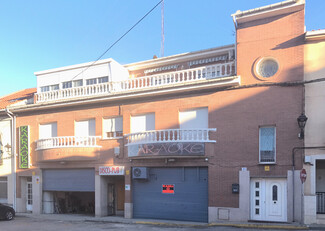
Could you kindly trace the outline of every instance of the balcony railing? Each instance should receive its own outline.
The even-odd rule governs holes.
[[[60,137],[55,137],[37,140],[37,150],[49,149],[56,148],[66,148],[85,147],[101,147],[97,145],[97,139],[100,137],[96,136],[81,137],[69,136],[64,136]]]
[[[317,214],[325,214],[325,192],[316,192],[317,200]]]
[[[210,142],[217,142],[214,140],[210,140],[209,136],[209,132],[216,131],[216,128],[210,128],[206,129],[178,129],[156,130],[137,133],[133,133],[125,135],[127,142],[126,146],[137,144],[159,143],[178,142],[203,142],[201,143]]]
[[[205,80],[230,76],[234,75],[234,62],[229,62],[227,63],[219,64],[195,68],[165,73],[143,77],[134,78],[122,81],[105,83],[80,87],[64,89],[46,92],[38,93],[36,95],[36,102],[41,102],[54,101],[58,100],[76,98],[78,97],[107,95],[115,93],[145,89],[155,88],[158,87],[172,85],[188,83],[201,80]]]

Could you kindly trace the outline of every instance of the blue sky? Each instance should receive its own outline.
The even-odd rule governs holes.
[[[55,0],[50,1],[38,0],[0,0],[0,80],[0,96],[26,88],[36,87],[36,79],[34,72],[96,60],[100,55],[148,11],[160,1],[158,0]],[[246,10],[279,2],[279,0],[229,0],[225,1],[217,0],[165,0],[164,8],[165,40],[165,56],[226,45],[234,43],[234,26],[230,15],[238,10]],[[108,52],[103,58],[112,58],[123,64],[150,59],[155,55],[160,56],[161,32],[161,7],[159,6],[134,29]],[[323,12],[324,12],[325,0],[306,0],[306,30],[321,29],[325,28]]]

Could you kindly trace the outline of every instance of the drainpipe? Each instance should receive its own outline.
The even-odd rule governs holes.
[[[293,214],[292,212],[293,216],[293,222],[294,220],[295,208],[294,204],[295,205],[294,201],[295,193],[294,186],[295,188],[294,179],[295,163],[295,158],[296,150],[302,150],[319,149],[325,149],[325,146],[316,146],[314,147],[294,147],[292,150],[292,167],[293,175],[292,173],[293,185]],[[304,157],[304,155],[301,156]],[[303,220],[303,217],[302,218]]]
[[[12,112],[11,113],[7,107],[6,110],[5,108],[7,114],[11,119],[11,135],[12,133],[11,140],[11,156],[12,160],[11,164],[11,168],[13,179],[13,194],[14,192],[13,201],[13,207],[16,211],[16,128],[16,117]]]
[[[234,53],[235,57],[235,73],[237,76],[237,24],[235,15],[232,16],[235,29],[235,55]]]

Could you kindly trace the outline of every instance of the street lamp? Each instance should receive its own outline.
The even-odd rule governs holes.
[[[304,128],[306,124],[306,122],[308,119],[305,114],[302,113],[297,119],[298,125],[301,130],[299,134],[298,135],[299,139],[304,139]]]

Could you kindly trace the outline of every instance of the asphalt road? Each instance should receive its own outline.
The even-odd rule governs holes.
[[[187,230],[191,231],[198,230],[210,230],[241,231],[247,231],[252,229],[241,228],[231,227],[202,227],[188,226],[182,227],[175,225],[166,226],[158,225],[136,224],[113,223],[109,222],[91,221],[62,220],[58,219],[48,219],[40,217],[31,217],[19,216],[14,219],[15,220],[9,221],[0,220],[0,231],[67,231],[92,231],[113,230],[117,230],[121,231],[126,230],[133,230],[142,231],[149,230],[156,231],[161,230],[176,231]],[[270,231],[271,229],[267,229]]]

